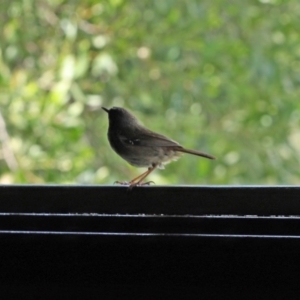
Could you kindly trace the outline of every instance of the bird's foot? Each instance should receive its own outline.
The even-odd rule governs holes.
[[[152,182],[154,185],[154,181],[142,182],[134,182],[130,181],[132,182],[120,181],[115,181],[114,184],[127,185],[128,185],[130,189],[131,189],[136,186],[149,186]]]
[[[147,181],[149,182],[144,182],[130,183],[130,186],[148,186],[152,183],[154,183],[154,181]]]
[[[128,191],[132,190],[133,187],[142,186],[148,186],[152,183],[154,183],[153,181],[149,181],[147,182],[134,182],[130,183],[128,190],[130,190]]]
[[[115,181],[114,184],[126,185],[130,185],[130,182],[122,181]]]

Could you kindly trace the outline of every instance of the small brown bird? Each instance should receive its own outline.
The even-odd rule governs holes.
[[[143,183],[143,181],[151,172],[157,168],[163,169],[165,164],[176,160],[184,153],[192,154],[210,159],[216,159],[212,156],[199,151],[187,149],[183,147],[175,141],[163,135],[153,132],[141,125],[135,116],[125,109],[120,107],[114,107],[110,109],[103,107],[101,108],[108,113],[109,120],[108,137],[110,144],[114,151],[130,164],[137,167],[148,167],[147,171],[132,180],[128,182],[118,182],[116,183],[127,184],[131,187],[138,185],[143,185],[148,184],[151,182]]]

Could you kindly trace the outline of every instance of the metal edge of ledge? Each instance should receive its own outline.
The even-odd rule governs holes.
[[[122,214],[187,215],[191,216],[204,215],[269,216],[300,216],[300,186],[200,186],[158,186],[136,187],[129,191],[127,186],[85,185],[1,185],[0,190],[0,212],[29,213],[73,213]]]

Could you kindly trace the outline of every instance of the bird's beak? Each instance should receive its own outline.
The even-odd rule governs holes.
[[[109,109],[105,108],[106,107],[101,107],[105,112],[109,113]]]

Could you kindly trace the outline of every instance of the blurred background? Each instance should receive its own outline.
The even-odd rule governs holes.
[[[111,184],[117,180],[129,180],[145,171],[131,166],[111,150],[107,138],[108,119],[101,107],[123,106],[130,110],[149,128],[166,135],[188,148],[201,150],[217,157],[215,162],[185,154],[179,161],[167,165],[166,169],[156,171],[148,178],[158,184],[300,184],[300,178],[300,4],[299,0],[177,0],[130,1],[120,0],[95,1],[57,0],[9,0],[0,3],[0,183],[56,183]]]

